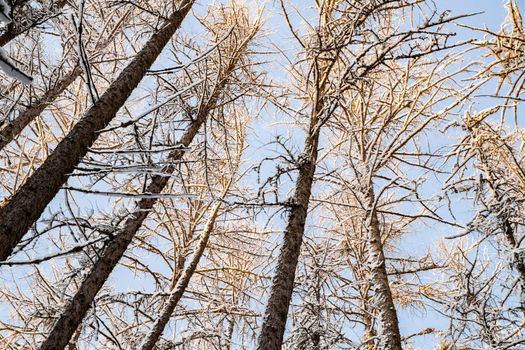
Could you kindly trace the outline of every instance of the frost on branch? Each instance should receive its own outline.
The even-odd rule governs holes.
[[[4,49],[0,48],[0,67],[3,72],[7,75],[19,81],[24,84],[31,84],[34,79],[30,76],[29,76],[17,68],[10,58],[8,56]]]
[[[29,84],[32,82],[33,78],[20,71],[9,58],[6,52],[0,47],[0,69],[6,74],[10,77],[20,81],[24,84]],[[0,23],[8,24],[12,21],[9,15],[11,11],[10,7],[5,0],[0,0]]]

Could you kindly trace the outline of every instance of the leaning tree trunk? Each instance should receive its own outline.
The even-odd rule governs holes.
[[[78,64],[72,70],[63,77],[52,87],[23,110],[20,113],[14,120],[6,122],[8,123],[0,128],[0,151],[11,142],[12,142],[15,137],[19,135],[24,128],[36,118],[52,103],[81,75],[82,70]]]
[[[199,241],[190,261],[180,276],[175,287],[171,292],[166,304],[166,305],[154,323],[152,328],[146,337],[140,348],[142,350],[152,350],[160,337],[170,319],[172,314],[186,290],[191,278],[193,275],[204,252],[215,223],[221,204],[221,199],[213,206],[209,217],[201,234]]]
[[[60,79],[41,96],[20,112],[16,118],[0,128],[0,151],[11,142],[12,142],[15,137],[19,135],[26,126],[34,120],[66,90],[76,79],[82,75],[83,70],[78,62],[77,62],[71,71]],[[95,48],[98,52],[108,46],[112,41],[113,34],[120,29],[126,18],[129,17],[129,12],[124,14],[110,34],[107,39],[97,44]]]
[[[398,319],[391,292],[386,269],[386,264],[381,237],[381,233],[374,193],[371,187],[366,195],[367,199],[367,219],[365,223],[366,229],[365,264],[369,274],[369,278],[371,286],[370,291],[371,303],[378,319],[378,324],[377,335],[379,339],[378,345],[378,349],[401,350],[401,339]]]
[[[53,327],[51,332],[39,350],[51,350],[65,347],[71,336],[81,322],[99,291],[123,255],[149,213],[153,208],[157,200],[156,194],[160,194],[165,188],[168,183],[170,176],[176,169],[175,163],[182,159],[185,152],[181,150],[170,151],[169,164],[162,171],[163,175],[153,176],[145,192],[152,195],[137,201],[136,209],[126,220],[114,239],[110,241],[90,271],[87,277],[81,284],[77,292]],[[182,149],[187,148],[192,142],[201,126],[207,119],[209,114],[216,104],[239,60],[241,53],[255,33],[243,43],[238,55],[233,57],[225,71],[225,77],[221,79],[207,102],[202,107],[195,118],[187,127],[178,143]]]
[[[15,246],[31,226],[40,216],[48,204],[55,196],[78,164],[99,136],[98,132],[108,125],[139,83],[179,27],[192,5],[194,0],[185,0],[178,11],[174,12],[163,27],[154,34],[143,48],[104,93],[85,114],[69,133],[57,146],[54,151],[34,173],[6,205],[0,209],[0,261],[6,260],[12,252]]]

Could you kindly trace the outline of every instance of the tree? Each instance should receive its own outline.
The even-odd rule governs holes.
[[[420,57],[447,48],[446,40],[451,34],[431,35],[434,43],[429,46],[418,42],[422,39],[416,33],[423,34],[426,29],[446,23],[454,19],[443,16],[435,20],[431,19],[414,26],[408,32],[394,26],[391,32],[379,23],[379,19],[388,24],[394,16],[403,16],[404,11],[411,8],[411,4],[395,1],[368,1],[364,3],[326,1],[317,3],[318,21],[307,39],[300,40],[296,31],[291,29],[305,51],[300,61],[309,65],[300,78],[304,87],[300,95],[310,109],[306,136],[303,150],[297,160],[291,160],[288,172],[297,171],[293,198],[289,200],[287,223],[275,271],[258,345],[258,349],[273,349],[281,347],[287,318],[288,309],[292,295],[295,272],[301,247],[318,156],[319,138],[323,128],[341,108],[342,93],[353,90],[360,81],[368,81],[380,66],[400,58]],[[401,349],[401,343],[395,311],[387,284],[375,206],[376,200],[369,187],[365,200],[369,212],[365,226],[370,232],[370,240],[374,249],[366,252],[371,265],[381,265],[374,273],[376,280],[374,286],[380,299],[388,305],[382,305],[384,336],[380,338],[380,346],[393,349]],[[301,69],[293,70],[301,75]]]
[[[136,203],[134,211],[123,221],[122,228],[118,228],[114,235],[114,237],[104,249],[66,309],[53,327],[52,331],[42,345],[41,349],[52,349],[65,346],[82,320],[96,294],[100,289],[122,256],[149,213],[157,201],[156,195],[162,193],[168,183],[169,175],[175,171],[175,162],[180,161],[185,153],[181,148],[189,147],[202,124],[205,123],[210,113],[217,105],[225,87],[245,52],[247,45],[256,33],[258,24],[248,26],[245,19],[240,18],[237,23],[235,16],[232,16],[234,20],[232,24],[238,26],[238,37],[234,37],[225,50],[224,56],[219,59],[220,64],[217,68],[216,84],[200,106],[177,144],[179,148],[170,152],[168,165],[162,169],[161,174],[153,176],[145,190],[145,198],[141,199]],[[150,337],[150,343],[143,346],[153,346],[159,335],[158,331]],[[250,29],[244,33],[245,37],[240,34],[246,29]],[[204,239],[202,250],[207,242]],[[212,219],[217,213],[212,214]],[[224,63],[220,62],[225,59]]]
[[[47,205],[57,193],[77,164],[97,138],[97,131],[102,129],[111,121],[163,49],[180,25],[192,5],[192,1],[181,4],[173,13],[165,25],[153,35],[145,46],[134,58],[105,92],[93,105],[65,138],[57,146],[53,152],[33,175],[28,178],[26,182],[7,204],[0,208],[0,240],[2,244],[0,255],[1,260],[7,259],[14,247],[30,227],[40,216]]]

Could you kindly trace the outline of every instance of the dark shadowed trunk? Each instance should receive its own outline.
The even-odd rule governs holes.
[[[99,136],[97,132],[107,126],[132,93],[180,25],[191,7],[193,0],[187,0],[181,5],[181,9],[175,12],[164,26],[152,36],[145,46],[133,59],[106,91],[85,114],[69,133],[57,146],[53,152],[4,207],[0,208],[0,261],[6,260],[16,245],[31,226],[40,216],[48,204],[55,196],[83,157]]]
[[[156,197],[142,198],[137,204],[136,209],[125,222],[123,226],[114,239],[110,241],[92,268],[87,277],[82,283],[75,295],[53,327],[48,337],[39,350],[46,350],[61,349],[66,346],[73,333],[80,324],[83,318],[90,307],[97,294],[121,258],[145,219],[157,201]],[[153,176],[145,192],[151,194],[159,194],[166,186],[170,176]],[[189,125],[180,141],[180,145],[185,147],[189,146],[203,121],[194,121]],[[171,151],[170,161],[174,162],[183,158],[184,151]],[[172,173],[175,169],[175,164],[170,164],[164,171]]]

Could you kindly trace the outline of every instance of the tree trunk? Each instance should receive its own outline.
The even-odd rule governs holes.
[[[0,261],[6,260],[16,245],[31,226],[40,216],[48,204],[55,196],[83,157],[99,136],[97,132],[107,126],[140,82],[144,76],[178,28],[191,7],[193,0],[186,0],[179,10],[175,11],[164,26],[150,38],[148,42],[103,94],[85,114],[64,139],[59,143],[54,151],[34,173],[6,205],[0,209]]]
[[[29,106],[19,113],[16,119],[8,123],[0,129],[0,152],[6,146],[30,123],[37,117],[59,96],[82,74],[82,70],[79,65],[76,65],[74,69],[57,82],[53,87],[46,91],[44,95],[38,99]]]
[[[212,208],[210,214],[189,264],[184,270],[177,282],[176,286],[171,293],[164,309],[156,320],[152,328],[140,348],[142,350],[152,350],[165,328],[170,319],[172,314],[186,289],[195,271],[207,245],[211,231],[212,231],[221,205],[220,199]]]
[[[367,195],[367,219],[366,221],[367,239],[365,251],[365,263],[370,275],[369,276],[371,283],[371,300],[374,310],[377,314],[378,321],[379,325],[377,330],[377,334],[379,341],[378,349],[401,350],[401,339],[398,319],[391,292],[386,269],[385,259],[381,237],[381,233],[377,211],[375,207],[375,195],[371,186]]]
[[[300,253],[311,192],[317,160],[320,125],[319,117],[323,109],[323,101],[319,100],[311,118],[309,129],[305,142],[302,162],[299,166],[299,174],[295,186],[295,191],[289,213],[283,241],[272,281],[272,285],[263,323],[257,346],[257,350],[270,350],[281,349],[286,325],[288,310],[292,294],[298,260]]]
[[[512,259],[510,263],[511,268],[515,270],[518,274],[518,278],[521,289],[521,304],[523,309],[525,309],[525,270],[524,255],[516,238],[515,228],[513,224],[504,213],[496,213],[496,216],[500,222],[502,234],[509,249],[513,251],[511,255]],[[490,190],[498,203],[503,203],[503,195],[500,189],[498,189],[493,172],[486,157],[481,150],[478,150],[478,158],[482,166]],[[473,133],[474,131],[471,127],[470,131]]]
[[[76,328],[78,327],[97,294],[121,258],[145,219],[157,201],[156,197],[152,196],[151,198],[144,198],[138,201],[136,209],[125,221],[123,227],[112,241],[110,241],[71,301],[54,326],[49,336],[41,346],[40,350],[51,350],[64,347]],[[228,78],[235,68],[240,58],[240,54],[255,33],[253,33],[244,43],[237,55],[232,58],[229,65],[225,71],[224,76],[219,82],[212,95],[199,111],[196,117],[187,127],[178,144],[184,149],[190,145],[202,124],[206,121],[210,112],[215,106],[220,95],[227,84]],[[149,194],[158,194],[162,192],[168,183],[169,175],[155,175],[151,180],[145,192]],[[162,170],[162,174],[172,174],[176,169],[175,162],[182,159],[185,151],[179,150],[171,151],[169,157],[170,163]]]

